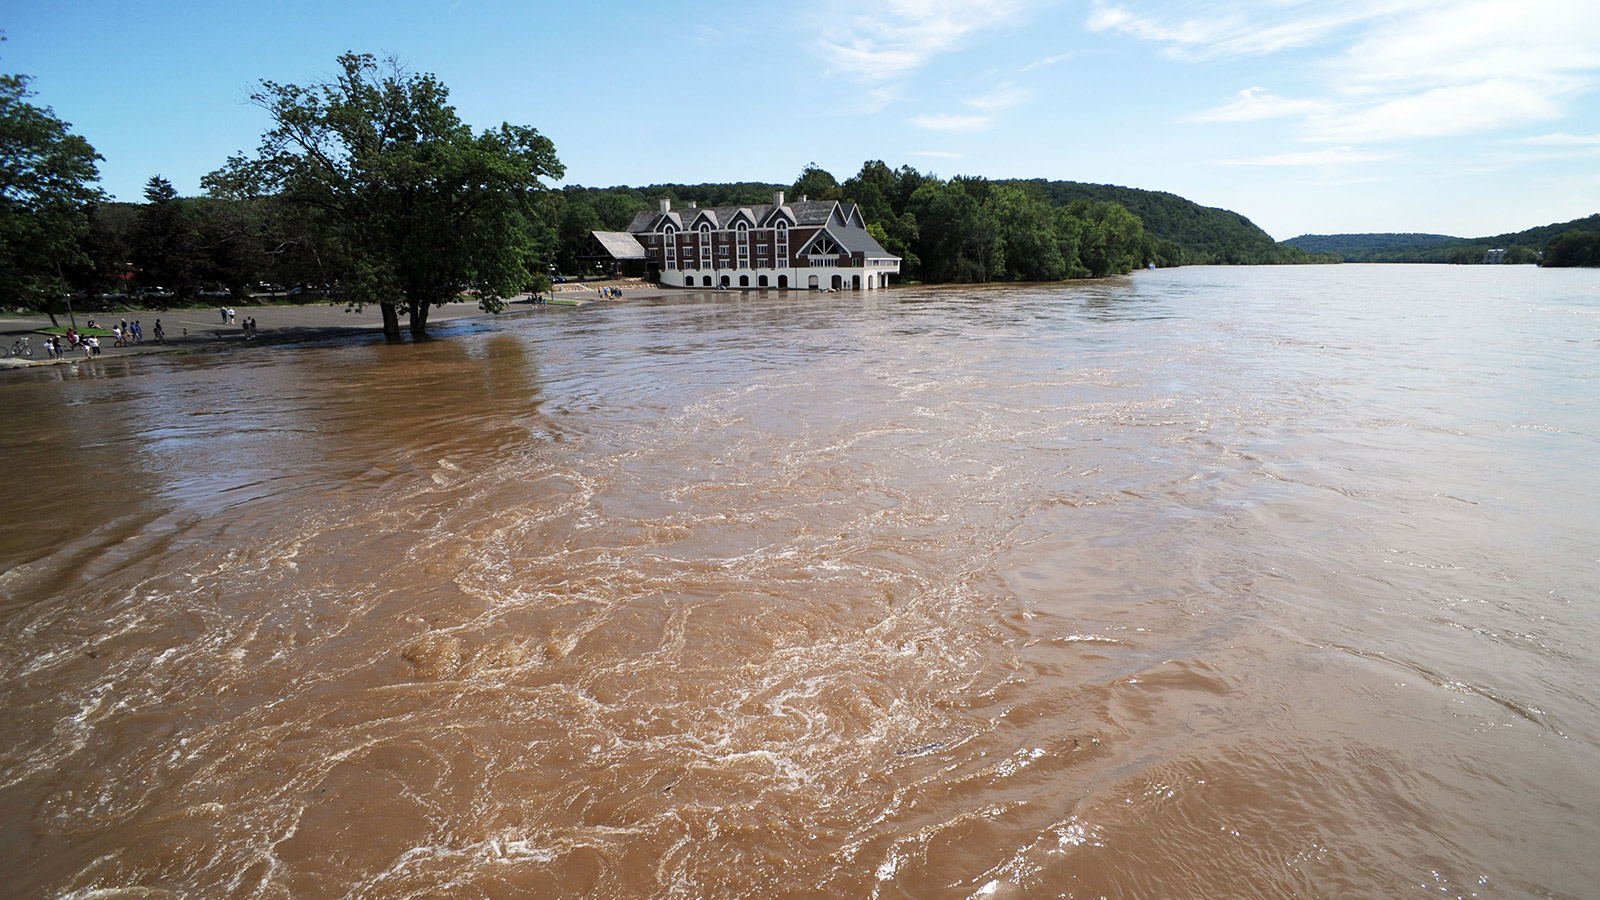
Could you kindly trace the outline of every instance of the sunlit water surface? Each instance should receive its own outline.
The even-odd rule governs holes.
[[[0,876],[12,896],[89,898],[1022,897],[1113,898],[1596,897],[1600,866],[1600,273],[1512,267],[1347,267],[1163,270],[1086,285],[891,290],[867,295],[713,294],[529,312],[442,328],[428,344],[338,343],[99,362],[3,374],[0,541]]]

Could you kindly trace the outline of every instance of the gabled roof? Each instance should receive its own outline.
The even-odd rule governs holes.
[[[714,228],[721,228],[723,219],[719,214],[726,213],[729,208],[699,208],[691,211],[695,213],[689,220],[688,227],[691,231],[697,229],[704,222],[708,222]]]
[[[680,211],[689,215],[687,227],[678,210],[666,213],[680,229],[695,230],[703,220],[718,229],[731,226],[738,217],[747,216],[758,227],[769,227],[780,217],[786,218],[795,226],[821,226],[828,235],[850,253],[860,253],[869,258],[894,259],[865,229],[864,219],[857,204],[831,200],[804,200],[777,206],[771,204],[719,207],[701,207]],[[658,230],[663,214],[657,211],[646,211],[636,215],[628,230],[634,234]]]
[[[647,255],[644,246],[640,244],[633,234],[626,232],[609,232],[593,231],[592,235],[602,248],[615,259],[646,259]]]
[[[664,222],[669,222],[681,231],[683,227],[680,211],[671,211],[665,214],[652,210],[638,212],[625,230],[630,233],[640,233],[660,230]]]

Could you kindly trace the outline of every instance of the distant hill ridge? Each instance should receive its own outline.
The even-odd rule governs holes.
[[[1182,252],[1181,264],[1274,264],[1332,262],[1337,259],[1276,241],[1245,216],[1227,209],[1205,207],[1172,193],[1103,184],[1041,179],[997,179],[990,183],[1014,185],[1042,193],[1053,206],[1065,206],[1076,200],[1116,202],[1140,218],[1147,233],[1178,245]],[[632,211],[653,205],[651,198],[663,196],[713,206],[768,202],[773,190],[792,190],[795,186],[754,182],[716,184],[653,184],[641,188],[617,187],[598,189],[572,186],[562,189],[571,198],[597,198],[603,194],[626,194],[631,202],[624,217],[614,218],[619,224],[632,216]],[[854,199],[842,188],[837,195],[840,199]],[[609,223],[612,219],[602,212],[600,219]]]
[[[1348,262],[1479,263],[1490,249],[1507,249],[1505,261],[1513,263],[1533,263],[1555,237],[1574,231],[1600,232],[1600,213],[1583,218],[1488,237],[1470,238],[1422,234],[1370,234],[1301,235],[1283,242],[1312,252],[1335,253]]]
[[[1415,233],[1366,233],[1362,234],[1307,234],[1292,238],[1285,242],[1312,252],[1343,254],[1350,251],[1415,247],[1465,240],[1456,236],[1437,234]]]

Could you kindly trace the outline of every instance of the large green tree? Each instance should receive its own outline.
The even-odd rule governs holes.
[[[147,288],[162,287],[186,298],[193,298],[204,264],[197,217],[167,179],[157,175],[148,180],[144,194],[147,204],[138,212],[130,237],[130,252],[141,286]]]
[[[70,125],[57,118],[51,109],[29,103],[28,77],[20,75],[0,75],[0,304],[52,311],[64,291],[63,269],[84,261],[80,243],[89,230],[88,206],[99,199],[97,162],[101,158],[84,138],[69,132]]]
[[[386,334],[399,335],[398,311],[405,311],[412,334],[424,334],[430,308],[456,300],[464,288],[475,293],[485,311],[500,311],[506,297],[539,282],[535,275],[547,265],[548,227],[540,223],[537,195],[545,190],[543,180],[564,174],[551,141],[530,127],[505,124],[475,135],[448,103],[448,88],[433,75],[407,73],[395,60],[381,65],[372,55],[348,53],[338,58],[340,72],[333,80],[302,86],[264,81],[250,99],[268,112],[272,124],[254,158],[238,154],[206,179],[208,189],[221,196],[280,195],[316,234],[325,266],[338,280],[342,297],[351,304],[379,303]]]

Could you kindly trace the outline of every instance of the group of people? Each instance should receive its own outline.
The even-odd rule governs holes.
[[[622,296],[622,290],[618,287],[606,286],[597,288],[598,295],[604,299],[620,299]]]
[[[257,328],[256,321],[253,316],[249,316],[244,321],[242,326],[246,339],[253,339],[257,333]],[[230,316],[233,310],[229,310]]]
[[[101,350],[98,338],[93,336],[84,337],[79,335],[74,328],[69,328],[67,334],[67,345],[63,346],[61,336],[51,336],[45,343],[46,350],[56,360],[64,359],[66,352],[81,350],[86,358],[100,355]]]
[[[65,334],[65,346],[61,336],[52,336],[45,344],[47,352],[55,359],[63,359],[67,352],[81,351],[86,358],[101,355],[100,339],[93,335],[80,334],[75,327],[69,326]],[[144,342],[144,332],[138,319],[131,323],[123,320],[112,327],[113,346],[122,347]],[[152,331],[152,337],[156,342],[165,343],[165,332],[161,321],[156,319]],[[86,331],[95,330],[95,321],[91,318],[86,321]]]
[[[113,326],[114,346],[127,346],[131,343],[142,343],[144,337],[141,324],[137,319],[130,325],[125,319],[120,324]],[[155,326],[155,337],[159,342],[163,337],[162,328],[158,319]]]

